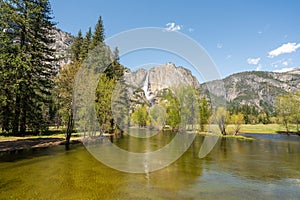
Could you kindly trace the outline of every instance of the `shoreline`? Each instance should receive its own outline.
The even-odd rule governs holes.
[[[37,149],[42,148],[46,148],[60,145],[64,145],[66,141],[64,138],[54,137],[44,138],[46,137],[34,138],[27,138],[11,137],[13,138],[8,137],[8,138],[4,140],[0,139],[0,153],[11,152],[26,150]],[[71,144],[82,143],[81,139],[76,137],[75,138],[71,138],[70,143]]]
[[[18,137],[12,136],[4,137],[0,137],[0,153],[26,150],[42,148],[46,148],[65,144],[65,137],[62,133],[57,135],[43,136],[36,136]],[[249,129],[250,126],[246,127],[244,126],[238,135],[234,135],[230,134],[231,130],[228,131],[228,135],[222,137],[241,139],[251,139],[247,137],[242,134],[275,134],[284,135],[287,133],[273,131],[264,129],[258,130]],[[70,144],[82,143],[82,141],[80,137],[71,137]],[[197,134],[204,135],[208,135],[212,133],[208,132],[198,132]],[[290,133],[290,135],[297,135],[299,134],[294,133]]]

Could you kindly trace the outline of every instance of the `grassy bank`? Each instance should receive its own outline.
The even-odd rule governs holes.
[[[253,125],[249,124],[242,124],[241,127],[240,133],[245,133],[264,134],[273,134],[284,133],[285,131],[285,129],[283,125],[277,124],[257,124]],[[231,124],[226,127],[226,130],[229,135],[233,135],[234,133],[234,125]],[[210,125],[210,130],[213,132],[219,132],[218,126],[216,125]],[[291,125],[289,126],[290,132],[296,132],[296,125]]]
[[[240,132],[243,133],[249,133],[274,134],[281,133],[286,131],[283,125],[277,124],[260,124],[252,125],[246,124],[248,125],[242,125]],[[289,129],[290,129],[291,132],[296,132],[296,125],[290,125]],[[229,125],[228,127],[228,131],[234,132],[234,125]]]
[[[244,140],[254,140],[254,138],[246,137],[247,136],[235,135],[223,135],[220,133],[218,134],[217,135],[223,138],[235,139]],[[209,135],[216,135],[215,133],[205,132],[199,132],[197,133],[204,136]]]

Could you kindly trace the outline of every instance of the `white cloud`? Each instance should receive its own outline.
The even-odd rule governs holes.
[[[178,31],[182,29],[183,26],[181,25],[177,25],[173,22],[169,22],[171,23],[167,23],[166,26],[165,30],[170,32],[174,31]]]
[[[273,58],[282,54],[290,53],[295,52],[299,47],[300,49],[300,43],[296,44],[297,43],[287,43],[285,44],[284,44],[276,49],[271,51],[268,53],[268,57]]]
[[[260,64],[256,67],[256,71],[260,71],[262,69],[262,65]]]
[[[282,73],[290,71],[296,68],[281,68],[283,69],[275,70],[272,72],[277,72]]]
[[[217,46],[217,48],[221,49],[222,47],[223,49],[223,44],[222,43],[218,43]]]
[[[256,65],[260,62],[261,58],[248,58],[247,60],[248,64],[252,65]]]
[[[271,63],[271,66],[275,68],[282,67],[293,66],[293,62],[292,59],[288,58],[290,59],[281,59]]]

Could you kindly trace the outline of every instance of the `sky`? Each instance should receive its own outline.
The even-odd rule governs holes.
[[[153,0],[149,1],[143,0],[75,0],[50,0],[54,17],[54,21],[58,22],[57,27],[76,36],[80,28],[84,34],[90,27],[94,28],[99,16],[103,18],[106,39],[120,33],[133,29],[147,27],[156,27],[163,28],[167,31],[177,31],[189,37],[203,47],[215,64],[222,78],[234,73],[245,71],[283,71],[300,67],[300,1],[294,0],[218,0],[187,0],[183,1],[175,0]],[[189,63],[178,56],[154,50],[146,50],[142,52],[137,52],[121,56],[121,63],[127,67],[135,69],[141,66],[146,66],[150,63],[161,64],[168,62],[173,62],[177,65],[190,68]]]

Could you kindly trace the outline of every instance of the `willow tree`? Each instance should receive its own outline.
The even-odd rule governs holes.
[[[286,132],[288,135],[290,131],[289,128],[289,124],[290,124],[292,120],[293,106],[292,101],[292,97],[290,94],[287,94],[283,95],[279,95],[276,100],[276,112],[280,122],[283,124],[286,130]]]
[[[61,69],[59,74],[55,79],[56,84],[55,91],[56,96],[55,94],[56,99],[59,109],[59,114],[61,118],[62,124],[66,126],[67,127],[66,134],[66,144],[68,147],[74,124],[73,115],[73,95],[75,79],[78,71],[80,68],[80,62],[74,62],[76,63],[69,64],[65,66]]]
[[[296,123],[297,131],[298,134],[300,134],[300,130],[299,126],[300,122],[300,92],[297,92],[293,95],[292,100],[293,107],[292,116],[293,122]]]
[[[234,124],[234,131],[235,133],[233,134],[237,135],[239,132],[241,128],[242,124],[246,123],[245,122],[244,119],[244,115],[240,112],[236,114],[232,114],[230,117],[230,123]]]
[[[229,112],[225,109],[227,108],[222,107],[218,107],[214,114],[213,118],[215,122],[215,124],[216,122],[222,135],[227,135],[226,128],[228,123],[229,117]]]
[[[283,95],[279,95],[276,100],[276,110],[277,116],[279,120],[284,126],[286,130],[286,131],[288,135],[290,131],[289,128],[289,124],[293,123],[296,124],[297,128],[297,133],[299,133],[300,113],[300,92],[295,92],[297,93],[291,93]]]
[[[200,121],[200,131],[204,131],[204,125],[208,124],[209,122],[209,121],[211,114],[211,109],[209,104],[205,97],[201,98],[199,105],[200,118],[199,123]]]

